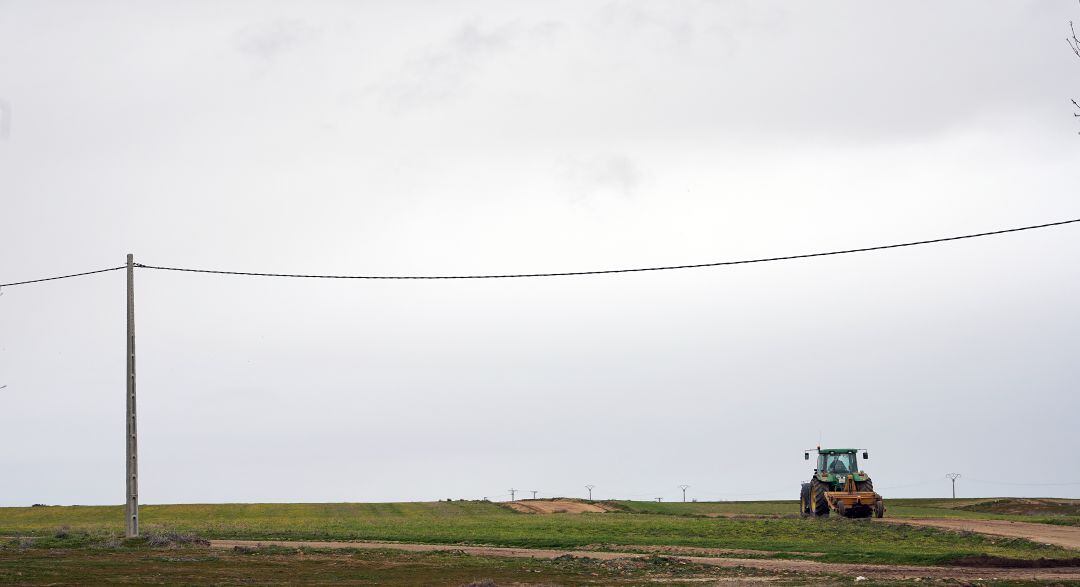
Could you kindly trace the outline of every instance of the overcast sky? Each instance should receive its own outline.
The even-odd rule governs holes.
[[[1063,41],[1080,5],[1066,0],[917,2],[624,1],[605,2],[0,2],[0,283],[119,265],[129,251],[146,264],[256,271],[350,274],[566,271],[730,260],[933,238],[1079,217],[1080,128],[1068,99],[1080,96],[1080,63]],[[960,472],[959,495],[1080,495],[1080,225],[886,252],[713,269],[558,279],[390,282],[245,278],[141,270],[136,273],[141,495],[143,503],[420,500],[501,497],[510,487],[553,495],[623,497],[675,499],[683,482],[697,499],[793,498],[810,471],[801,451],[816,444],[870,448],[866,468],[886,497],[947,495],[946,472]],[[124,471],[124,275],[113,273],[3,289],[0,311],[0,505],[122,503]]]

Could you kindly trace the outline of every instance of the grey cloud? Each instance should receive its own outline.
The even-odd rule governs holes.
[[[714,52],[721,48],[721,55],[734,52],[739,38],[758,31],[775,31],[784,21],[788,11],[786,7],[772,3],[739,1],[715,2],[707,0],[676,0],[661,3],[638,0],[616,0],[607,4],[597,11],[592,20],[595,28],[614,29],[622,33],[628,30],[637,33],[631,37],[636,41],[650,39],[661,46],[670,49],[685,49],[695,44]]]
[[[633,0],[617,0],[606,5],[598,12],[598,19],[605,24],[617,26],[621,25],[643,30],[655,30],[677,44],[688,43],[698,31],[692,14],[684,2],[658,3],[645,3]]]
[[[295,19],[277,20],[261,27],[249,27],[237,32],[235,46],[242,53],[255,58],[266,61],[271,61],[305,43],[310,41],[318,36],[318,30],[302,20]]]
[[[471,79],[485,63],[497,56],[533,43],[548,39],[560,30],[561,25],[553,20],[526,25],[518,22],[512,22],[488,28],[476,21],[470,21],[461,25],[447,40],[426,49],[406,62],[389,80],[379,86],[379,92],[386,101],[396,107],[412,107],[448,98],[463,90]]]

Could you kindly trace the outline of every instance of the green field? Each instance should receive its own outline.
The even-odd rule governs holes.
[[[979,499],[886,499],[887,516],[898,518],[929,518],[996,519],[1080,526],[1080,500],[1017,499],[1013,498],[983,498]],[[632,512],[674,515],[781,516],[796,516],[798,511],[798,502],[789,500],[742,502],[668,502],[664,503],[623,501],[614,502]]]
[[[534,515],[514,512],[498,504],[484,501],[360,504],[244,504],[143,506],[141,516],[144,532],[178,531],[210,538],[313,540],[375,540],[530,547],[631,549],[636,546],[665,545],[763,551],[760,556],[813,557],[817,560],[841,562],[943,564],[960,557],[982,554],[1010,558],[1067,557],[1075,554],[1060,548],[1020,540],[941,531],[935,529],[876,523],[872,520],[703,517],[709,513],[760,514],[791,513],[792,503],[772,502],[725,504],[659,504],[652,502],[617,502],[625,511],[611,513]],[[58,506],[22,508],[0,508],[0,536],[52,536],[61,527],[70,533],[119,534],[122,528],[121,506]]]

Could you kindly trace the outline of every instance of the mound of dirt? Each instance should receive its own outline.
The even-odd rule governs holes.
[[[1080,516],[1080,500],[1037,498],[1002,498],[1004,499],[989,500],[957,508],[961,510],[990,513],[1037,516],[1043,515],[1050,516],[1062,515],[1067,516]]]
[[[602,502],[595,502],[567,499],[553,499],[549,500],[519,500],[502,504],[520,513],[539,514],[552,514],[565,513],[570,514],[593,513],[607,513],[618,509]]]
[[[1080,557],[1057,559],[1040,558],[1036,559],[1016,559],[985,555],[975,555],[954,560],[951,564],[963,567],[994,568],[1063,568],[1080,567]]]

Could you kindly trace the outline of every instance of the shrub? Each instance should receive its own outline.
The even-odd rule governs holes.
[[[176,532],[153,533],[146,536],[146,545],[159,548],[164,547],[197,546],[210,546],[210,541],[203,538],[192,534],[187,534]]]

